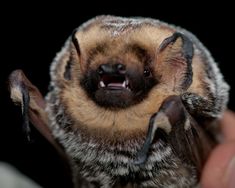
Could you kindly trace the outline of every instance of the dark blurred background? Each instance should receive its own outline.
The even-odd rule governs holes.
[[[0,161],[5,161],[11,164],[44,187],[65,187],[69,188],[70,183],[68,178],[64,172],[64,166],[62,161],[55,151],[50,145],[36,130],[32,128],[32,135],[33,141],[29,143],[22,131],[21,121],[22,121],[20,108],[13,105],[9,98],[9,94],[7,91],[7,78],[11,71],[18,69],[22,69],[30,80],[39,88],[43,95],[47,93],[49,78],[49,66],[56,53],[60,50],[64,42],[74,29],[82,23],[91,18],[97,15],[104,14],[108,14],[128,17],[133,16],[150,17],[158,19],[183,27],[195,34],[208,48],[219,65],[224,75],[225,79],[231,86],[229,108],[235,111],[235,100],[233,97],[235,93],[234,52],[235,37],[234,36],[234,20],[235,14],[232,5],[224,3],[215,3],[208,5],[198,1],[193,1],[188,4],[181,3],[181,4],[167,2],[159,4],[159,2],[136,2],[128,5],[119,1],[111,1],[105,4],[88,2],[91,5],[66,3],[58,3],[53,5],[30,3],[26,4],[9,2],[10,3],[1,6],[1,38],[0,89],[0,115],[1,119],[0,126]]]

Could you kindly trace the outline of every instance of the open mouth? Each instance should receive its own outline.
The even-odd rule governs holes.
[[[121,90],[125,89],[130,90],[130,88],[129,81],[127,77],[122,75],[103,75],[102,74],[101,79],[99,82],[99,87],[101,88],[113,90]]]

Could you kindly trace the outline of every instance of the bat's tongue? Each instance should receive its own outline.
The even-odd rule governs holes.
[[[123,85],[122,83],[118,83],[112,82],[114,83],[110,83],[107,85],[108,87],[125,87],[125,83],[124,82],[124,86]]]
[[[103,75],[100,83],[101,87],[106,87],[112,89],[120,89],[127,88],[128,84],[128,82],[125,78],[125,76],[116,76],[104,75],[104,77]]]

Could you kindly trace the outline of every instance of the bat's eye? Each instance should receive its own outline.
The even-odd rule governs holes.
[[[150,77],[151,76],[151,72],[149,68],[145,68],[144,71],[144,76],[146,77]]]

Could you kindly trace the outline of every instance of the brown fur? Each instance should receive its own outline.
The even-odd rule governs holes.
[[[171,90],[169,92],[167,88],[163,89],[159,85],[159,89],[156,88],[151,91],[148,98],[141,103],[132,107],[118,111],[105,110],[105,109],[98,106],[91,100],[87,97],[83,89],[79,88],[68,87],[67,89],[63,90],[62,95],[63,102],[69,106],[68,112],[74,119],[78,121],[78,124],[83,124],[87,126],[92,129],[100,128],[98,129],[107,128],[110,130],[117,131],[122,131],[124,132],[128,130],[128,132],[138,129],[139,130],[146,131],[149,120],[152,114],[156,112],[160,106],[163,100],[170,95],[174,94]]]

